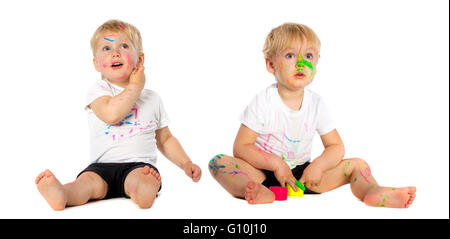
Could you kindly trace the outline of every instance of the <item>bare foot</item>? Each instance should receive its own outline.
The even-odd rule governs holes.
[[[58,181],[51,171],[47,169],[47,170],[39,174],[36,178],[35,182],[40,193],[46,200],[51,207],[55,210],[62,210],[65,208],[67,200],[63,185]]]
[[[364,198],[364,203],[369,206],[373,206],[395,208],[408,208],[413,202],[415,198],[416,194],[416,188],[414,187],[395,188],[387,187],[380,187],[368,193]]]
[[[138,185],[136,189],[136,202],[140,208],[150,208],[155,200],[156,196],[161,184],[161,176],[153,169],[145,165],[141,172]]]
[[[258,183],[251,181],[247,183],[245,199],[247,200],[249,204],[258,204],[271,203],[275,200],[275,196],[274,193],[262,185]]]

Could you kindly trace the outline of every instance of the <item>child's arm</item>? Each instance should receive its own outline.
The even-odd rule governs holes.
[[[302,177],[299,181],[308,185],[307,187],[315,186],[319,186],[324,172],[328,170],[337,166],[339,162],[343,159],[345,152],[344,145],[336,129],[320,137],[325,148],[322,154],[315,159],[313,161],[310,165],[306,168]]]
[[[181,145],[177,139],[172,135],[168,127],[166,127],[156,130],[157,147],[162,154],[173,163],[185,171],[186,175],[190,177],[195,182],[199,182],[201,175],[201,169],[197,165],[192,163],[190,159],[183,149]]]
[[[282,158],[274,154],[270,154],[261,149],[254,145],[256,140],[259,134],[242,124],[239,130],[234,143],[233,152],[234,156],[243,160],[244,160],[256,168],[261,169],[269,170],[274,172],[275,176],[282,186],[285,186],[285,183],[288,183],[296,192],[295,179],[288,165],[284,162]]]
[[[102,96],[94,100],[88,107],[91,108],[98,118],[108,124],[113,125],[119,122],[130,112],[136,101],[140,95],[145,83],[144,67],[142,64],[138,64],[138,66],[131,72],[129,83],[125,89],[119,94],[113,97],[109,96]]]

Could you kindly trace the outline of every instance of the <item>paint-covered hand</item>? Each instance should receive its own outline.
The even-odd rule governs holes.
[[[292,172],[287,163],[286,163],[281,159],[275,164],[277,164],[274,171],[274,174],[277,180],[278,180],[282,187],[286,187],[286,184],[289,184],[296,193],[297,191],[297,189],[295,181],[296,180],[292,173]]]
[[[194,182],[198,182],[200,180],[201,176],[201,170],[199,166],[191,162],[187,164],[184,166],[184,170],[187,176],[191,178]]]
[[[304,171],[302,176],[299,181],[307,188],[311,189],[319,187],[321,183],[323,175],[323,171],[319,166],[314,164],[315,163],[311,163]]]
[[[143,89],[145,85],[145,78],[144,69],[145,69],[142,62],[139,62],[135,68],[133,70],[130,75],[129,82],[130,85],[134,85],[135,86],[139,89]]]

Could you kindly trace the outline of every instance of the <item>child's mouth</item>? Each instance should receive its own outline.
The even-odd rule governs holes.
[[[120,69],[123,65],[124,64],[118,62],[111,65],[111,66],[113,70],[115,70]]]
[[[295,75],[295,76],[299,78],[302,78],[306,76],[302,73],[300,72]]]

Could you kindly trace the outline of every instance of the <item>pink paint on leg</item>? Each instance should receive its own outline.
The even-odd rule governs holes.
[[[370,178],[371,174],[370,168],[367,167],[366,169],[365,167],[364,174],[363,173],[361,170],[359,170],[360,174],[364,179],[367,183],[372,184],[368,179],[369,176]]]

